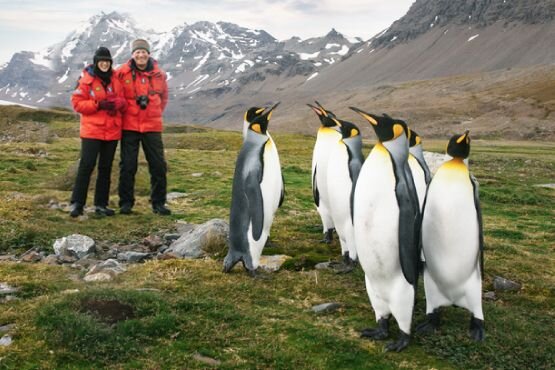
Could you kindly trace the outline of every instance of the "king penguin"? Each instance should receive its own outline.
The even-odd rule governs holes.
[[[422,211],[428,185],[431,180],[431,174],[424,157],[420,137],[417,133],[409,128],[409,157],[408,161],[413,177],[419,201],[420,211]]]
[[[361,336],[377,340],[385,340],[389,335],[389,316],[394,315],[401,333],[397,341],[389,344],[385,347],[385,351],[400,351],[407,347],[410,341],[411,326],[420,257],[419,242],[420,215],[417,194],[408,163],[409,148],[408,139],[408,129],[405,122],[386,116],[379,116],[351,107],[371,124],[380,140],[374,147],[365,161],[358,177],[354,198],[354,232],[359,261],[364,271],[367,291],[379,328],[362,330]]]
[[[422,228],[422,248],[425,259],[424,272],[424,284],[426,299],[426,321],[418,326],[417,331],[422,332],[430,331],[439,327],[439,307],[453,305],[465,308],[471,312],[470,327],[470,337],[476,341],[483,341],[485,334],[481,295],[483,271],[483,237],[482,220],[477,181],[470,173],[465,161],[470,151],[470,142],[469,131],[461,135],[454,135],[450,140],[447,147],[447,153],[452,159],[444,163],[437,171],[430,183],[423,213]]]
[[[277,149],[267,129],[273,111],[279,103],[270,108],[262,108],[250,109],[245,115],[245,121],[249,122],[242,147],[238,156],[233,180],[230,216],[229,251],[224,260],[224,272],[229,272],[237,262],[242,261],[243,265],[248,272],[253,274],[258,267],[263,248],[269,235],[275,212],[282,202],[284,197],[284,188],[279,157]]]
[[[324,241],[331,244],[333,236],[333,230],[335,226],[332,218],[329,201],[329,190],[327,184],[327,177],[328,163],[330,156],[330,148],[336,144],[341,138],[341,134],[334,128],[338,126],[338,121],[334,114],[330,111],[325,110],[318,102],[314,102],[319,106],[317,107],[307,104],[319,117],[321,124],[317,134],[317,139],[313,150],[312,167],[312,187],[314,200],[322,221],[323,227]]]
[[[355,186],[364,160],[362,152],[362,141],[360,131],[357,126],[350,122],[338,119],[339,126],[336,129],[340,131],[342,135],[342,139],[338,140],[330,149],[330,155],[328,164],[327,179],[327,188],[334,191],[329,192],[330,207],[333,221],[340,241],[343,261],[352,270],[357,260],[357,255],[354,238],[353,219],[353,198]]]

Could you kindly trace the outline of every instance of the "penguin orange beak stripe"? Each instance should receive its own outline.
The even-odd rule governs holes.
[[[371,116],[367,113],[355,107],[348,107],[352,110],[358,113],[373,125],[376,126],[378,125],[378,121]]]

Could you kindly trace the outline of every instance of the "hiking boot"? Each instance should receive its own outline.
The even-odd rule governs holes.
[[[71,205],[70,216],[73,218],[83,215],[84,211],[84,206],[80,204],[76,203],[74,203]]]
[[[128,215],[132,213],[132,208],[133,206],[129,204],[125,204],[121,206],[120,207],[120,214],[123,214]]]
[[[171,210],[167,208],[164,204],[161,204],[157,205],[153,205],[153,211],[155,214],[164,215],[169,215],[171,214]]]
[[[115,211],[112,209],[108,208],[104,206],[96,206],[95,209],[95,213],[98,215],[107,216],[111,216],[115,215]]]

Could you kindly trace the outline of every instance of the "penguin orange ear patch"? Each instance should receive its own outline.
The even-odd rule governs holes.
[[[393,128],[394,138],[396,138],[400,136],[404,133],[404,129],[402,125],[398,124],[394,124]]]
[[[351,137],[354,137],[358,135],[359,134],[358,130],[355,129],[351,129]]]
[[[251,127],[252,130],[258,133],[261,133],[261,128],[259,124],[253,124]]]

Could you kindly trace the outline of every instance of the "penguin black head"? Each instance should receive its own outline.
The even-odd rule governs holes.
[[[417,145],[421,144],[421,139],[419,135],[416,132],[409,128],[409,147],[411,147],[411,148]]]
[[[347,121],[339,120],[340,125],[338,131],[342,134],[342,138],[345,139],[355,137],[360,135],[360,131],[356,125],[352,123]]]
[[[456,157],[465,159],[469,156],[470,150],[470,141],[469,130],[467,130],[461,135],[455,135],[451,137],[447,146],[447,152],[451,157],[456,158]]]
[[[321,104],[317,101],[314,102],[319,106],[317,107],[316,107],[310,104],[307,104],[318,116],[320,120],[322,125],[325,127],[335,127],[339,125],[338,121],[334,113],[323,108]]]
[[[279,102],[270,108],[266,107],[253,107],[247,110],[244,117],[245,121],[248,125],[248,129],[260,134],[266,134],[268,126],[269,121],[271,117],[273,110],[280,104]]]
[[[374,129],[380,141],[384,142],[392,140],[404,134],[408,139],[408,128],[407,124],[403,121],[398,119],[393,118],[386,114],[380,116],[365,112],[355,107],[350,107],[350,109],[358,113],[370,123]]]

